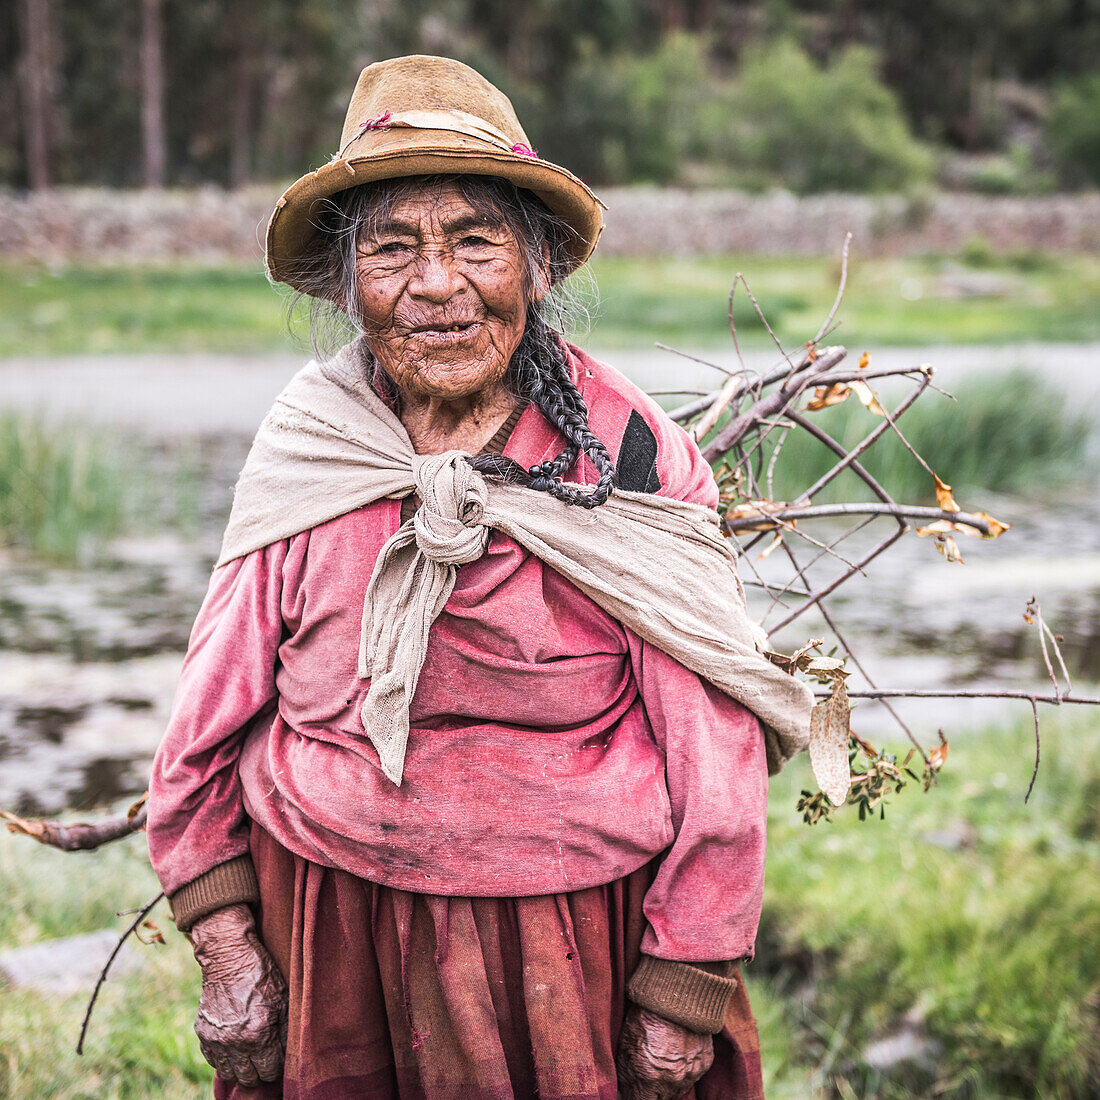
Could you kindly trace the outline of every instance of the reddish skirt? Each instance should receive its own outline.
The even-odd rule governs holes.
[[[624,986],[639,961],[644,919],[641,902],[656,870],[654,863],[608,885],[559,895],[518,898],[442,897],[391,889],[294,856],[254,824],[251,848],[261,888],[261,936],[289,982],[290,1019],[284,1080],[252,1089],[215,1081],[216,1100],[606,1100],[617,1098],[614,1054],[625,1007]],[[721,1032],[714,1037],[715,1064],[684,1100],[756,1100],[763,1097],[757,1031],[743,986],[739,983]]]

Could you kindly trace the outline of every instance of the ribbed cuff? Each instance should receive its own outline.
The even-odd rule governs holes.
[[[250,856],[246,854],[214,867],[175,892],[169,899],[176,926],[185,933],[201,918],[228,905],[241,903],[256,904],[260,899],[259,884]]]
[[[703,1034],[713,1034],[721,1030],[730,999],[737,986],[737,980],[732,974],[735,963],[694,964],[667,960],[643,955],[640,963],[627,985],[626,993],[634,1003],[690,1030]]]

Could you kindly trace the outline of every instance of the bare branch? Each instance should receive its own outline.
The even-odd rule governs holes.
[[[1025,805],[1028,803],[1036,781],[1041,757],[1041,745],[1040,722],[1037,704],[1038,700],[1034,697],[1029,698],[1033,716],[1036,751],[1034,768],[1024,799]]]
[[[161,891],[140,909],[131,924],[122,934],[100,972],[85,1012],[76,1049],[78,1055],[83,1055],[83,1047],[92,1013],[101,988],[108,976],[109,971],[125,942],[137,929],[148,914],[165,895]]]
[[[845,291],[848,271],[849,251],[852,235],[851,231],[847,231],[845,236],[842,248],[841,263],[841,271],[837,293],[833,304],[815,337],[809,342],[813,345],[817,345],[831,325],[840,305]]]
[[[725,521],[726,528],[732,533],[748,530],[756,530],[766,525],[797,521],[801,519],[853,515],[875,515],[880,514],[932,521],[945,520],[973,528],[984,536],[989,537],[992,529],[988,521],[980,516],[963,512],[951,512],[928,506],[917,506],[888,503],[884,501],[789,507],[775,512],[762,511],[748,515],[741,515]]]
[[[9,832],[30,837],[42,844],[65,851],[91,851],[102,845],[144,830],[147,822],[147,809],[144,795],[127,813],[103,819],[99,821],[67,824],[54,820],[29,820],[0,809],[0,819],[6,821]]]

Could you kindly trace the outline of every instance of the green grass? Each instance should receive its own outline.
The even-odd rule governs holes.
[[[198,504],[194,498],[194,472],[186,459],[177,455],[171,478],[150,478],[147,459],[137,444],[128,443],[109,431],[70,423],[50,424],[37,416],[0,411],[0,543],[31,551],[40,558],[66,564],[85,561],[99,553],[112,538],[157,521],[187,527]]]
[[[1100,742],[1096,718],[1087,713],[1071,720],[1045,722],[1043,763],[1029,808],[1022,803],[1034,756],[1030,724],[955,738],[939,787],[927,795],[906,791],[887,809],[885,821],[860,822],[850,811],[833,823],[806,827],[794,809],[799,789],[812,784],[803,758],[773,784],[762,953],[755,982],[767,1014],[781,1001],[786,1029],[770,1024],[770,1035],[798,1034],[801,1050],[816,1067],[813,1096],[844,1095],[909,1100],[928,1096],[1065,1100],[1096,1096],[1100,1085]],[[859,1050],[914,1009],[923,1017],[925,1030],[942,1048],[934,1074],[883,1079],[859,1065]],[[921,840],[950,821],[973,832],[974,846],[950,851]]]
[[[929,391],[897,422],[908,440],[944,480],[960,491],[986,490],[1000,493],[1045,494],[1054,485],[1089,477],[1087,454],[1097,418],[1087,409],[1070,407],[1067,397],[1039,375],[1022,370],[1008,370],[963,381],[954,391],[957,402]],[[860,459],[864,466],[896,497],[911,503],[935,499],[932,479],[891,431],[887,431]],[[775,499],[791,500],[834,466],[837,456],[799,429],[788,436],[775,466]],[[851,396],[844,403],[810,415],[815,423],[851,448],[882,422]],[[865,500],[868,492],[851,473],[844,473],[816,500],[819,504],[831,499],[849,499],[853,489]],[[765,469],[772,447],[765,448]],[[888,408],[897,403],[884,400]]]
[[[0,268],[0,356],[80,354],[155,351],[257,351],[294,346],[285,321],[286,290],[271,288],[257,269],[180,267],[167,268],[66,268],[55,270],[8,266]],[[941,296],[945,283],[962,261],[939,257],[854,259],[836,340],[859,348],[884,345],[1100,339],[1100,257],[1027,255],[1003,260],[967,252],[964,271],[1001,280],[994,295],[961,299]],[[580,342],[603,348],[649,346],[657,341],[685,347],[719,346],[728,343],[727,297],[735,272],[744,271],[772,325],[784,341],[796,345],[815,334],[834,297],[839,268],[834,260],[808,257],[724,256],[696,258],[600,258],[591,266],[600,301],[592,328]],[[735,300],[735,318],[747,346],[768,340],[742,290]],[[577,289],[590,304],[595,300],[590,283],[582,279]]]
[[[0,1096],[21,1100],[43,1100],[48,1097],[69,1100],[197,1100],[211,1096],[212,1073],[201,1056],[192,1028],[199,988],[198,972],[185,939],[173,931],[163,902],[151,915],[165,933],[166,946],[136,946],[148,960],[138,973],[105,983],[93,1017],[83,1058],[74,1054],[88,993],[65,997],[6,990],[0,998]],[[143,904],[159,890],[140,837],[86,856],[55,852],[7,835],[0,842],[0,890],[6,902],[0,909],[0,944],[5,948],[103,928],[125,929],[131,917],[116,918],[115,911]]]

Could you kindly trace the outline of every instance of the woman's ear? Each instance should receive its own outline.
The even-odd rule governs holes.
[[[551,287],[550,266],[550,249],[548,244],[544,242],[542,249],[542,260],[536,280],[534,291],[534,302],[541,302],[549,292]]]

